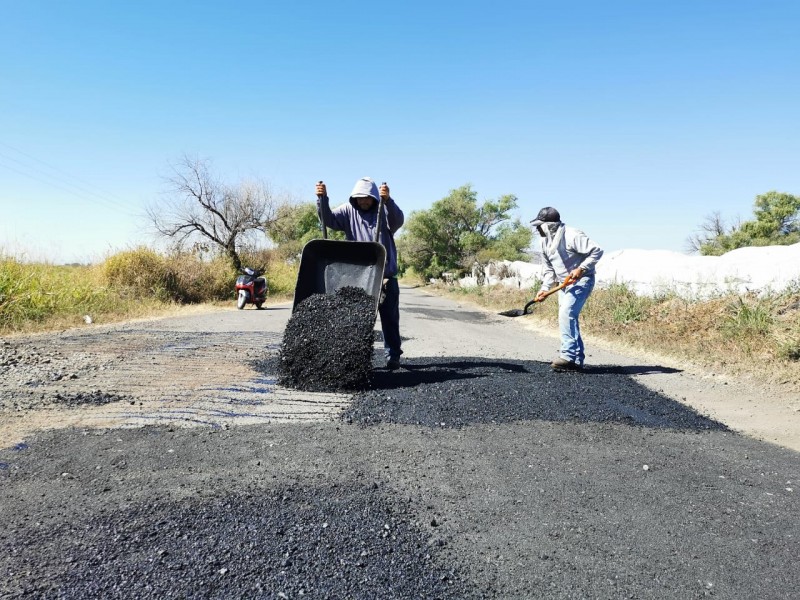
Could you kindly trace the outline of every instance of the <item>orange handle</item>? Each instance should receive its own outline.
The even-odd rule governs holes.
[[[541,299],[534,301],[540,302],[544,301],[546,298],[573,283],[575,281],[568,276],[561,284],[554,288],[545,292]]]

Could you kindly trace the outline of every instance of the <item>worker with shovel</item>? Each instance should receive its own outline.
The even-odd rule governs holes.
[[[541,209],[531,225],[541,236],[541,252],[544,260],[543,283],[535,298],[537,302],[544,300],[558,281],[563,288],[558,292],[559,306],[559,324],[561,336],[561,347],[559,355],[550,366],[557,371],[582,371],[585,358],[584,347],[579,325],[579,315],[595,284],[595,266],[603,254],[603,250],[582,231],[565,225],[561,220],[560,214],[555,208],[547,207]]]
[[[399,288],[397,280],[397,252],[394,239],[394,235],[404,223],[404,214],[391,197],[388,185],[384,181],[379,188],[371,178],[365,177],[357,181],[350,195],[349,201],[333,209],[330,208],[326,185],[321,181],[317,183],[316,190],[320,220],[325,227],[344,232],[348,241],[373,242],[377,226],[379,233],[379,241],[386,250],[386,257],[382,298],[378,308],[383,336],[386,367],[392,371],[400,366],[401,342],[399,327]]]

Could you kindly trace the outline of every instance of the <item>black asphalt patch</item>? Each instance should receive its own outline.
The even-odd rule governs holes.
[[[411,424],[432,427],[462,427],[479,423],[504,423],[529,420],[584,422],[619,422],[645,427],[687,430],[725,430],[726,426],[634,381],[626,372],[613,367],[594,367],[582,373],[554,373],[547,362],[434,357],[403,360],[401,370],[391,372],[375,369],[370,390],[355,394],[351,407],[341,417],[347,422],[367,425],[379,423]]]
[[[40,570],[35,577],[19,577],[9,592],[25,597],[68,598],[194,598],[215,599],[244,598],[434,598],[449,599],[481,597],[436,557],[438,549],[413,523],[414,516],[405,502],[389,501],[377,484],[367,487],[355,483],[313,488],[292,486],[203,500],[143,503],[98,515],[86,522],[61,524],[54,530],[33,529],[15,541],[15,559],[21,564],[48,564],[48,577]]]

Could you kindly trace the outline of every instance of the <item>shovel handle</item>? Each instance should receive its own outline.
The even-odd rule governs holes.
[[[563,282],[556,287],[544,293],[544,294],[539,300],[535,299],[528,302],[525,306],[523,310],[523,314],[527,314],[530,307],[534,304],[538,302],[543,302],[546,298],[555,293],[574,283],[574,280],[568,276]]]

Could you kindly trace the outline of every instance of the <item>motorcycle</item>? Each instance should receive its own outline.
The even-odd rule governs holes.
[[[266,279],[260,271],[245,267],[239,270],[242,274],[237,277],[235,288],[237,296],[237,308],[240,310],[244,308],[247,303],[252,303],[260,310],[266,299],[268,292],[268,288]]]

